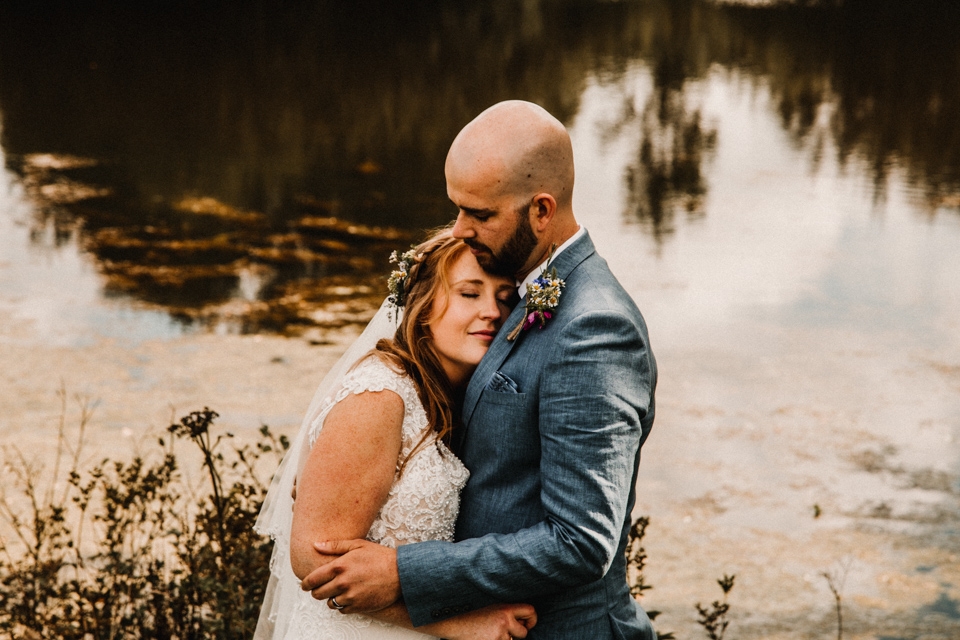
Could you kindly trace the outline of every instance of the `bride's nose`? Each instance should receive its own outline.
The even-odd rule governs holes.
[[[490,295],[488,296],[483,296],[483,304],[480,313],[480,317],[485,320],[497,321],[501,316],[500,306],[495,295]]]

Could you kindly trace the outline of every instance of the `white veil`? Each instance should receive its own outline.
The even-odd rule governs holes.
[[[378,340],[393,337],[401,318],[402,311],[386,299],[366,328],[324,377],[311,402],[297,434],[274,476],[254,528],[260,535],[268,535],[275,541],[270,563],[271,572],[254,637],[255,640],[281,640],[286,633],[299,589],[299,581],[293,573],[289,558],[289,551],[293,504],[292,491],[295,479],[305,462],[309,448],[306,444],[308,435],[321,410],[324,400],[335,393],[343,377],[359,359],[375,347]]]

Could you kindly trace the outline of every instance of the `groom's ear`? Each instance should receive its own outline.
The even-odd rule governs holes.
[[[534,210],[534,218],[531,222],[538,233],[542,233],[549,225],[553,219],[557,209],[557,204],[555,198],[548,193],[545,192],[535,195],[532,201],[532,206]]]

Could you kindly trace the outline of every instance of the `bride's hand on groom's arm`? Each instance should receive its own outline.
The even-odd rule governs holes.
[[[302,590],[311,591],[314,598],[321,600],[336,598],[344,613],[367,613],[381,610],[397,602],[401,596],[400,582],[395,550],[366,540],[317,542],[314,546],[318,552],[334,559],[314,570],[301,581]]]
[[[527,604],[495,604],[441,621],[414,628],[406,608],[403,604],[397,603],[385,609],[369,614],[373,617],[392,624],[449,640],[505,640],[509,638],[520,639],[526,638],[528,633],[536,624],[537,618],[534,608]]]
[[[536,624],[537,618],[534,608],[527,604],[495,604],[433,624],[417,627],[417,631],[445,638],[449,640],[501,640],[526,638],[528,633]]]

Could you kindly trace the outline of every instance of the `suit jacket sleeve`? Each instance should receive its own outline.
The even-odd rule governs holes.
[[[498,602],[522,602],[601,579],[611,565],[617,550],[631,492],[637,453],[652,419],[655,366],[642,326],[622,313],[590,311],[567,323],[557,337],[553,352],[540,376],[541,502],[546,515],[539,523],[511,534],[494,534],[454,543],[433,541],[399,547],[398,560],[403,596],[415,626]]]

